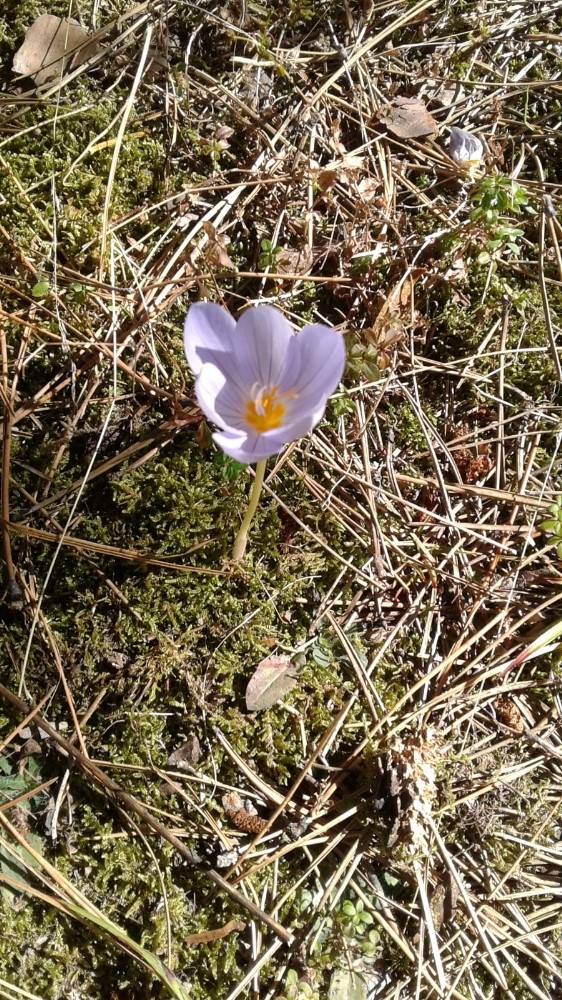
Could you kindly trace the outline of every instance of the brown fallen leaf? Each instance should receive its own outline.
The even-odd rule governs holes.
[[[386,325],[389,316],[396,314],[402,314],[406,313],[410,310],[411,306],[413,290],[415,283],[420,276],[424,274],[424,269],[420,267],[410,269],[409,273],[392,287],[375,320],[374,329],[377,330],[381,329]]]
[[[398,97],[379,116],[380,122],[386,125],[389,132],[399,138],[405,139],[419,137],[436,133],[438,129],[438,123],[427,110],[425,104],[418,98]]]
[[[74,19],[61,18],[50,14],[42,14],[33,23],[26,33],[23,43],[14,55],[12,70],[19,75],[31,78],[38,87],[53,77],[61,75],[68,68],[73,70],[101,50],[99,44],[91,38]]]
[[[297,250],[289,249],[284,249],[279,255],[275,263],[275,269],[277,273],[284,274],[306,274],[310,271],[313,261],[312,253],[306,245]]]
[[[358,193],[363,201],[367,203],[371,202],[379,193],[383,184],[378,178],[370,177],[366,177],[361,180],[357,186]]]

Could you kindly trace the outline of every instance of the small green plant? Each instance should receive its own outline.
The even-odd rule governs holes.
[[[486,242],[489,250],[494,251],[507,249],[516,256],[520,255],[521,247],[516,241],[522,236],[524,232],[521,228],[515,227],[507,223],[496,226],[494,237]]]
[[[11,799],[17,799],[19,804],[14,808],[18,821],[20,832],[25,831],[26,840],[36,852],[42,853],[42,842],[40,837],[28,827],[29,821],[39,815],[44,808],[45,800],[44,793],[30,794],[40,779],[39,767],[34,755],[27,758],[25,771],[14,770],[10,757],[0,757],[0,808],[6,809]],[[30,882],[28,867],[37,868],[37,861],[20,845],[14,845],[12,852],[8,849],[3,834],[0,834],[0,875],[6,875],[17,880],[23,887]],[[9,887],[3,885],[0,891],[0,896],[12,903],[16,893]]]
[[[50,288],[48,279],[44,277],[40,277],[38,281],[34,284],[31,290],[31,294],[33,298],[37,299],[41,299],[46,297],[49,293]]]
[[[308,981],[300,979],[295,969],[289,969],[285,977],[284,992],[279,996],[279,1000],[319,1000],[319,993]]]
[[[481,179],[472,193],[471,200],[472,207],[470,214],[471,221],[483,224],[491,235],[487,242],[487,250],[480,254],[479,261],[484,264],[493,256],[498,256],[507,251],[515,256],[519,255],[521,248],[518,242],[524,233],[523,229],[514,225],[510,217],[514,215],[535,214],[535,209],[529,203],[528,194],[518,182],[500,172],[495,172]]]
[[[529,204],[529,199],[526,191],[518,182],[499,172],[494,172],[482,178],[480,182],[476,185],[471,197],[472,206],[471,221],[482,221],[491,226],[495,226],[501,218],[510,213],[517,215],[524,211],[534,214],[534,210]]]
[[[342,662],[349,662],[349,658],[339,645],[327,632],[318,636],[311,650],[311,655],[314,662],[321,667],[326,667],[335,661]],[[356,659],[360,662],[363,668],[368,667],[368,659],[361,647],[361,638],[358,633],[354,636],[352,630],[350,638],[353,644]]]
[[[85,304],[87,296],[85,287],[81,282],[73,281],[68,284],[68,296],[71,302],[78,305]]]
[[[378,954],[380,947],[380,932],[374,925],[374,918],[361,899],[354,900],[347,898],[331,914],[320,919],[311,954],[315,956],[315,964],[331,968],[341,967],[343,953],[362,964],[368,963]]]
[[[342,416],[354,413],[355,409],[354,403],[350,396],[346,394],[334,397],[330,402],[330,414],[336,419]]]
[[[542,531],[553,536],[559,540],[556,547],[558,556],[562,560],[562,495],[557,500],[548,507],[548,511],[552,516],[541,522],[539,526]]]
[[[275,265],[278,256],[283,252],[283,248],[273,245],[269,239],[263,239],[260,243],[260,252],[258,258],[258,265],[260,270],[264,270]]]
[[[213,456],[213,463],[219,470],[224,481],[229,483],[235,481],[245,467],[245,465],[225,455],[224,453],[217,450]]]
[[[376,928],[372,927],[374,919],[370,912],[366,910],[361,898],[354,902],[349,899],[344,901],[337,915],[338,922],[341,922],[341,929],[346,938],[356,941],[364,958],[372,958],[376,953],[380,935]]]

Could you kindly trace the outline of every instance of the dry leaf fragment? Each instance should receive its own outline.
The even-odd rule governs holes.
[[[320,169],[316,177],[316,182],[319,189],[323,194],[337,183],[349,183],[355,174],[365,168],[365,159],[359,156],[346,153],[342,158],[327,164]]]
[[[368,203],[372,201],[379,193],[382,185],[380,180],[373,177],[366,177],[361,180],[357,186],[358,192],[362,200]]]
[[[284,249],[279,255],[275,264],[276,272],[280,274],[306,274],[310,271],[313,261],[312,253],[306,245],[297,250],[289,249]]]
[[[382,370],[389,367],[391,356],[391,349],[403,338],[406,324],[414,319],[417,314],[412,309],[414,285],[419,276],[425,273],[423,268],[413,268],[407,276],[394,285],[382,306],[372,326],[364,330],[364,334],[367,339],[379,352],[377,363]]]
[[[525,725],[521,714],[515,703],[505,696],[497,696],[492,704],[500,723],[509,727],[520,733],[524,731]]]
[[[209,261],[217,266],[232,269],[236,269],[236,265],[229,256],[226,247],[224,237],[220,236],[212,223],[205,221],[203,224],[203,228],[208,238],[208,242],[206,250],[206,255]]]
[[[179,747],[169,755],[166,766],[184,770],[197,765],[201,757],[201,752],[199,740],[195,734],[191,734]]]
[[[184,943],[189,946],[193,946],[204,943],[209,943],[223,938],[234,931],[241,931],[245,930],[245,923],[236,919],[232,919],[222,927],[201,932],[191,934],[184,936]]]
[[[101,50],[99,44],[88,35],[74,19],[61,18],[50,14],[42,14],[33,23],[26,33],[23,43],[14,56],[12,67],[13,72],[32,79],[38,87],[53,77],[61,75],[68,64],[71,71]]]
[[[444,921],[444,910],[446,891],[444,884],[438,883],[434,889],[430,896],[430,908],[435,929],[439,934]]]
[[[414,138],[433,134],[438,131],[438,123],[427,110],[425,104],[417,98],[397,97],[379,118],[380,122],[386,125],[390,133],[402,139]]]
[[[452,263],[440,277],[445,281],[451,282],[464,281],[467,276],[467,269],[465,261],[462,256],[457,256]]]
[[[215,866],[217,869],[224,868],[229,868],[237,863],[239,856],[239,852],[236,848],[232,850],[223,852],[215,856]]]
[[[234,133],[234,129],[227,125],[224,124],[217,127],[214,134],[214,138],[220,146],[221,148],[225,149],[229,148],[229,143],[228,141]]]
[[[296,668],[288,656],[270,656],[260,662],[249,682],[246,689],[246,706],[249,711],[260,711],[271,707],[294,687],[297,681],[296,674]]]

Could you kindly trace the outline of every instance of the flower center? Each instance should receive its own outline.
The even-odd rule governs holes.
[[[291,392],[279,393],[277,385],[262,387],[255,386],[252,392],[252,398],[246,402],[244,417],[246,421],[254,431],[261,433],[278,428],[282,425],[286,410],[285,400],[297,394]]]

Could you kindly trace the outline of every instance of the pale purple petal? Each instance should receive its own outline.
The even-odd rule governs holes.
[[[300,407],[296,406],[291,410],[283,427],[279,429],[279,433],[284,435],[285,444],[309,433],[313,428],[322,418],[324,414],[327,400],[322,400],[318,407],[314,410],[304,406]]]
[[[298,409],[308,406],[313,411],[335,391],[342,377],[345,365],[345,347],[342,335],[338,332],[319,323],[305,327],[298,335],[294,344],[289,344],[287,366],[279,387],[280,393],[294,387],[298,394]],[[296,375],[296,359],[297,355],[301,363]],[[292,376],[295,381],[289,382],[286,376]]]
[[[236,354],[236,347],[233,347],[233,351],[215,355],[209,362],[216,365],[223,373],[227,381],[235,386],[240,396],[249,399],[252,393],[252,389],[256,381],[254,375],[241,365]],[[236,333],[232,341],[235,343]]]
[[[233,350],[233,338],[236,328],[236,322],[226,310],[214,303],[196,303],[190,307],[184,325],[184,346],[187,359],[194,374],[198,375],[204,362],[214,362],[220,366],[222,357]]]
[[[451,158],[461,165],[468,163],[472,163],[476,165],[481,159],[484,151],[482,142],[477,136],[470,132],[465,131],[453,126],[450,133],[449,148],[449,154]]]
[[[236,336],[236,358],[240,371],[246,372],[251,383],[259,383],[263,386],[277,385],[285,368],[288,348],[291,342],[297,339],[290,326],[280,312],[267,304],[246,310],[237,323]]]
[[[245,421],[243,416],[248,397],[245,393],[241,392],[233,381],[228,377],[228,372],[224,372],[214,364],[206,363],[202,368],[195,384],[196,395],[200,407],[207,418],[221,427],[228,428],[234,428],[245,431]]]
[[[284,428],[288,430],[294,427],[305,426],[305,430],[300,433],[306,433],[310,430],[322,419],[327,403],[328,397],[324,396],[312,398],[308,395],[299,396],[296,399],[292,400],[286,409],[286,414],[284,422]],[[298,435],[293,433],[291,439]]]
[[[284,447],[287,441],[280,431],[263,433],[254,432],[246,434],[228,430],[224,432],[217,432],[213,434],[214,441],[227,455],[244,464],[251,464],[279,453]]]

